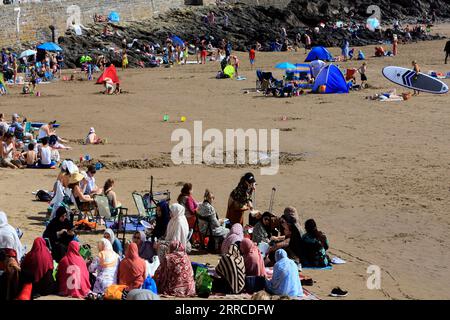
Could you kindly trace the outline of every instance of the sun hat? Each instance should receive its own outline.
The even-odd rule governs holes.
[[[68,184],[74,184],[79,182],[83,180],[84,178],[84,177],[81,173],[77,172],[75,173],[74,173],[70,175]]]

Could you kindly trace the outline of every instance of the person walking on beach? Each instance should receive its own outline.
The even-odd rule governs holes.
[[[304,36],[305,52],[306,55],[308,51],[309,50],[311,49],[311,37],[307,34],[309,33],[305,33]]]
[[[415,73],[415,77],[412,79],[416,80],[420,72],[420,67],[417,62],[417,61],[413,60],[415,61],[412,61],[412,63],[413,69]],[[419,95],[420,93],[420,91],[416,90],[414,90],[413,96]]]
[[[366,74],[367,70],[367,64],[368,63],[364,62],[363,63],[359,69],[358,70],[361,76],[361,88],[366,88],[367,86],[367,78]]]
[[[445,53],[446,51],[445,64],[447,64],[448,57],[450,56],[450,55],[450,39],[449,42],[448,40],[444,49]]]
[[[393,38],[392,42],[393,48],[393,55],[396,56],[397,56],[398,52],[398,38],[396,34],[393,34]]]
[[[249,54],[249,61],[250,59],[251,70],[253,70],[253,68],[255,61],[256,55],[255,46],[254,46],[250,49]]]

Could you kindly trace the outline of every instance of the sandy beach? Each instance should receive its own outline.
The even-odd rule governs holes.
[[[361,48],[366,53],[370,88],[345,95],[308,95],[291,98],[266,98],[255,92],[256,73],[250,70],[247,53],[237,52],[242,63],[240,74],[247,77],[246,81],[216,80],[215,75],[220,68],[218,63],[120,71],[121,86],[127,93],[117,96],[100,95],[102,88],[89,81],[57,82],[39,86],[40,97],[21,95],[19,86],[10,89],[10,95],[0,98],[0,110],[10,118],[12,113],[19,113],[34,121],[57,120],[61,125],[57,133],[70,141],[71,151],[61,151],[62,158],[80,159],[80,155],[88,154],[95,159],[107,161],[124,168],[99,170],[96,179],[101,186],[108,177],[116,180],[116,191],[120,201],[134,213],[136,209],[131,196],[132,191],[149,191],[150,176],[154,176],[154,190],[170,190],[174,202],[184,181],[194,185],[194,197],[200,202],[205,188],[211,189],[217,197],[215,205],[221,216],[225,216],[228,195],[244,173],[250,170],[255,173],[257,182],[257,207],[262,211],[268,210],[271,188],[277,187],[274,212],[280,215],[286,206],[296,206],[302,219],[314,218],[331,243],[330,256],[337,256],[348,262],[329,271],[304,270],[304,274],[312,277],[317,282],[308,289],[323,299],[334,299],[327,295],[337,285],[349,291],[348,299],[450,299],[449,283],[450,247],[450,147],[450,96],[423,93],[407,101],[395,102],[370,101],[364,97],[396,88],[399,93],[409,91],[386,80],[381,73],[383,66],[394,65],[409,68],[412,60],[417,60],[424,72],[431,70],[448,73],[450,66],[444,64],[444,40],[400,45],[398,57],[373,58],[374,46]],[[301,160],[281,164],[278,175],[264,176],[255,168],[220,168],[203,165],[183,165],[144,169],[123,167],[120,163],[127,160],[141,160],[141,166],[150,160],[162,158],[170,162],[171,134],[176,128],[186,128],[193,133],[193,121],[202,120],[204,129],[280,129],[280,151],[303,155]],[[44,231],[46,204],[34,201],[33,191],[52,188],[59,170],[16,170],[0,169],[0,209],[7,213],[10,224],[25,231],[22,241],[30,249],[33,240]],[[277,62],[302,63],[305,58],[304,51],[285,53],[258,53],[256,66],[281,78],[282,72],[273,68]],[[378,265],[382,270],[381,290],[369,290],[366,285],[369,265]],[[85,146],[76,141],[83,140],[91,127],[95,127],[98,135],[109,140],[105,145]],[[217,264],[217,255],[195,255],[190,257],[194,262]],[[100,235],[82,235],[81,240],[94,246]],[[434,30],[450,37],[450,25],[443,25]],[[360,67],[358,60],[338,64],[343,68]],[[341,49],[331,48],[331,53],[338,55]],[[169,122],[163,122],[164,113],[170,116]],[[186,117],[186,122],[179,121],[182,116]],[[87,77],[79,72],[76,77]]]

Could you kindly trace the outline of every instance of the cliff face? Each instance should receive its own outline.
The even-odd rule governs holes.
[[[364,23],[371,13],[367,13],[367,2],[360,0],[319,0],[313,3],[306,0],[293,0],[286,9],[259,6],[237,5],[215,6],[204,8],[200,7],[172,10],[153,19],[116,26],[119,35],[110,36],[106,38],[100,37],[105,25],[99,24],[90,26],[90,30],[84,31],[83,36],[77,36],[72,32],[67,32],[65,36],[59,38],[59,42],[65,50],[66,60],[69,67],[73,67],[82,55],[89,54],[94,55],[103,54],[116,63],[120,65],[120,54],[114,52],[111,48],[121,48],[121,42],[124,36],[130,42],[136,38],[135,44],[128,52],[130,66],[136,66],[139,61],[147,62],[147,58],[141,54],[144,43],[162,43],[170,36],[174,34],[191,43],[197,37],[210,39],[214,45],[224,38],[231,41],[234,50],[247,50],[258,41],[265,47],[279,37],[282,25],[287,29],[289,39],[295,39],[296,34],[308,27],[315,26],[321,21],[355,21]],[[431,18],[431,12],[435,9],[438,18],[450,18],[449,0],[412,1],[406,0],[375,0],[371,2],[377,4],[382,8],[381,15],[382,22],[387,23],[395,18],[399,18],[404,24],[408,21],[415,23],[426,18]],[[350,40],[352,46],[359,46],[379,43],[385,39],[386,35],[365,30],[361,30],[355,38],[345,29],[334,30],[329,28],[314,36],[313,40],[315,45],[331,46],[339,46],[344,37]],[[212,10],[216,16],[216,24],[212,26],[205,22],[204,18]],[[436,38],[422,34],[413,34],[414,40],[428,40]],[[228,17],[228,26],[224,21]]]

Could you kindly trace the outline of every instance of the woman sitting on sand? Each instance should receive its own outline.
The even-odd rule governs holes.
[[[229,250],[230,246],[234,244],[239,244],[244,238],[243,228],[242,225],[237,223],[232,226],[230,231],[226,238],[225,239],[222,244],[221,249],[222,254],[226,254]]]
[[[117,215],[118,213],[119,208],[123,205],[117,200],[117,196],[114,190],[114,185],[115,183],[113,179],[107,179],[105,183],[103,188],[104,194],[108,199],[110,209],[113,216]]]
[[[163,241],[158,241],[157,246],[158,255],[161,262],[169,249],[170,242],[179,240],[188,253],[191,249],[190,243],[188,241],[189,232],[189,228],[187,220],[185,216],[185,210],[183,206],[177,203],[170,206],[170,220],[167,227],[167,231]]]
[[[125,258],[120,262],[119,269],[118,277],[120,285],[126,285],[128,291],[141,288],[146,278],[146,261],[139,257],[138,252],[138,246],[134,243],[130,243],[127,248]]]
[[[42,237],[37,237],[34,241],[30,252],[26,254],[23,261],[22,260],[21,269],[22,273],[27,275],[32,281],[32,296],[44,296],[52,294],[56,292],[56,282],[53,277],[54,265],[51,253],[47,247],[45,241]]]
[[[152,242],[147,240],[145,233],[142,231],[136,231],[133,235],[132,242],[136,244],[138,247],[138,253],[141,258],[148,261],[148,262],[152,264],[155,253],[154,247]]]
[[[59,262],[66,252],[69,244],[75,237],[74,227],[67,217],[67,210],[63,205],[57,209],[55,217],[50,222],[47,226],[43,234],[43,238],[49,239],[51,247],[53,259],[57,262]]]
[[[271,280],[267,280],[266,285],[266,289],[269,293],[277,295],[284,295],[292,297],[299,297],[303,296],[303,290],[301,284],[298,268],[295,262],[289,259],[287,254],[285,250],[280,249],[275,252],[275,258],[276,262],[273,269],[273,275]]]
[[[123,255],[123,248],[121,243],[119,239],[116,238],[112,229],[108,228],[107,228],[104,233],[103,237],[108,240],[112,245],[113,251],[119,255],[119,257],[122,257]]]
[[[204,202],[199,205],[198,214],[199,222],[199,226],[200,232],[204,235],[211,233],[212,236],[218,238],[220,244],[223,241],[230,231],[230,230],[224,227],[224,219],[219,219],[216,211],[212,204],[212,203],[215,198],[213,194],[207,189],[206,190],[204,196]]]
[[[170,219],[170,210],[168,202],[164,201],[157,202],[159,203],[156,206],[156,213],[155,226],[152,232],[152,236],[153,240],[155,238],[160,239],[164,237],[166,233],[167,229]]]
[[[0,250],[0,270],[3,271],[0,277],[0,301],[8,301],[15,300],[18,295],[20,291],[20,266],[18,260],[16,251],[12,249],[7,249],[5,248]]]
[[[301,261],[303,266],[312,267],[325,267],[330,265],[330,260],[326,252],[329,248],[329,244],[326,236],[322,232],[317,229],[317,225],[313,219],[310,219],[305,222],[305,226],[306,234],[303,235],[302,240],[302,248]]]
[[[285,237],[285,240],[277,243],[270,247],[269,252],[269,258],[273,263],[274,257],[273,253],[280,249],[284,249],[288,254],[290,258],[300,262],[302,241],[301,239],[302,235],[302,231],[299,223],[299,219],[297,211],[294,207],[287,207],[284,212],[283,216],[280,218],[282,229],[282,233]]]
[[[169,252],[162,261],[155,274],[156,283],[159,293],[173,296],[184,297],[195,296],[195,286],[194,275],[190,259],[186,253],[185,248],[180,241],[171,241],[169,248]]]
[[[263,258],[260,251],[254,242],[246,238],[244,238],[240,244],[240,251],[244,259],[245,269],[247,277],[252,276],[260,276],[265,277],[266,275],[265,267]]]
[[[258,221],[253,229],[252,237],[252,241],[258,244],[262,242],[269,243],[273,240],[271,239],[272,235],[272,230],[271,226],[272,222],[273,214],[269,212],[265,212],[262,216],[260,220]]]
[[[216,268],[216,272],[220,279],[214,279],[213,288],[213,292],[218,292],[228,294],[237,294],[241,293],[245,286],[245,278],[246,274],[245,263],[237,245],[233,243],[229,248],[228,252],[224,255],[223,255]]]
[[[24,254],[24,249],[22,245],[18,235],[16,229],[8,223],[8,219],[4,211],[0,211],[0,250],[5,249],[14,250],[16,254],[17,260],[20,262]]]
[[[91,127],[87,136],[86,139],[85,143],[88,144],[100,144],[104,143],[102,139],[97,136],[94,128],[92,127]]]
[[[109,286],[117,283],[117,274],[120,260],[118,255],[113,251],[112,245],[107,239],[103,238],[98,244],[98,254],[89,266],[89,272],[97,274],[95,283],[92,291],[97,294],[103,294]]]
[[[75,241],[71,241],[69,244],[66,255],[61,260],[58,265],[57,278],[59,289],[58,291],[61,296],[66,296],[76,298],[84,298],[89,294],[91,286],[89,278],[89,272],[85,262],[79,253],[79,243]]]

